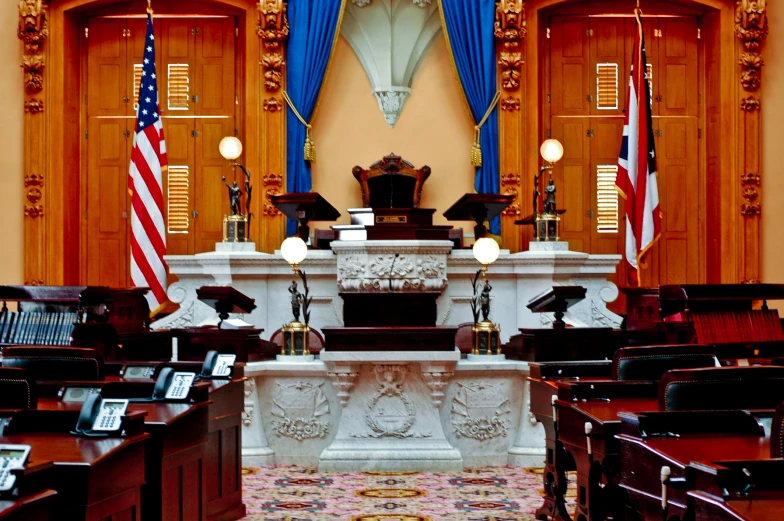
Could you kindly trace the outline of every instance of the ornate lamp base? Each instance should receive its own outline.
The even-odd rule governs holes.
[[[223,223],[223,242],[247,242],[248,240],[247,234],[248,228],[248,217],[245,215],[233,215],[229,216],[224,216]]]
[[[537,241],[559,241],[559,227],[560,217],[556,214],[545,213],[537,216],[535,225],[537,232]]]
[[[282,327],[281,331],[283,335],[282,355],[288,355],[292,356],[296,355],[305,356],[310,355],[309,342],[309,336],[310,330],[309,326],[298,321],[294,321]]]
[[[472,326],[473,340],[472,355],[501,355],[500,328],[492,322],[488,321],[482,321]]]

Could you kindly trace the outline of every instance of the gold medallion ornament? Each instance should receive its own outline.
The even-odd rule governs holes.
[[[351,521],[431,521],[429,517],[421,516],[413,516],[406,514],[373,514],[353,517],[352,516]]]
[[[385,488],[383,489],[368,489],[355,491],[357,496],[373,498],[393,499],[419,497],[424,496],[427,494],[425,490],[415,489]]]

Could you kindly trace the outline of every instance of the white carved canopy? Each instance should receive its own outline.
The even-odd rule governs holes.
[[[440,16],[436,0],[352,0],[345,12],[341,32],[358,56],[371,82],[373,93],[390,128],[393,128],[411,91],[412,79],[425,54],[441,31]]]

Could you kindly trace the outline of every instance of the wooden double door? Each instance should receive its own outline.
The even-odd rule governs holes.
[[[155,18],[156,72],[169,167],[163,178],[164,215],[168,254],[191,254],[214,249],[214,242],[222,240],[222,216],[230,210],[222,176],[231,182],[237,173],[219,153],[218,146],[222,138],[236,133],[237,90],[236,85],[235,19],[229,17]],[[86,115],[87,119],[86,150],[86,284],[122,287],[129,285],[130,239],[130,197],[128,193],[128,177],[146,32],[146,18],[107,17],[90,19],[86,31]]]
[[[548,97],[544,100],[545,132],[564,143],[564,157],[553,172],[559,192],[559,206],[568,209],[561,224],[561,237],[570,242],[570,249],[597,254],[625,253],[625,204],[614,188],[625,114],[636,22],[632,17],[595,16],[553,16],[549,30]],[[699,240],[702,218],[701,182],[700,101],[699,19],[695,17],[647,17],[644,21],[645,39],[658,171],[658,187],[662,220],[662,236],[647,256],[646,265],[639,273],[643,285],[704,282],[704,248]],[[626,267],[622,261],[616,283],[627,286]]]

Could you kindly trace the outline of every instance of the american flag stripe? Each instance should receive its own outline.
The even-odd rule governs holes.
[[[148,11],[148,20],[135,132],[129,172],[129,186],[132,196],[131,229],[131,278],[133,287],[150,287],[147,298],[154,315],[167,302],[166,292],[167,269],[164,259],[166,252],[166,233],[163,192],[163,171],[168,166],[162,121],[160,115],[156,73],[152,14]]]
[[[616,188],[626,200],[626,259],[632,271],[631,278],[639,282],[637,271],[647,250],[651,248],[661,234],[661,219],[657,183],[657,165],[654,140],[650,93],[648,86],[647,69],[641,13],[636,12],[637,30],[635,41],[622,142],[619,156]]]

